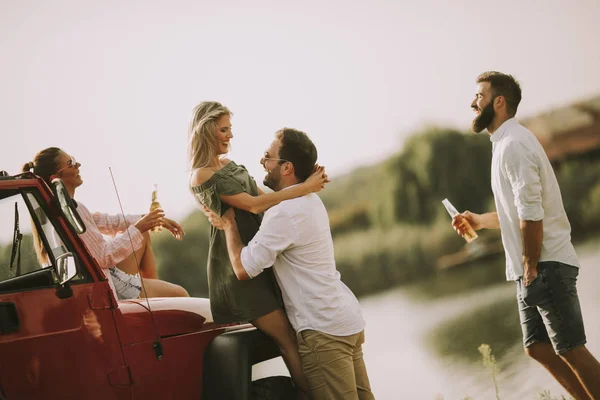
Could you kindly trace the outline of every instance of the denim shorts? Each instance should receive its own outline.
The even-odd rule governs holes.
[[[139,275],[131,275],[126,273],[115,267],[109,268],[113,283],[117,294],[118,300],[138,299],[141,291],[141,279]]]
[[[586,343],[586,339],[581,309],[576,287],[576,282],[579,272],[579,268],[558,262],[550,261],[538,263],[538,277],[525,287],[522,277],[517,282],[517,299],[523,336],[524,346],[528,347],[534,343],[539,342],[551,343],[556,353],[561,354]]]

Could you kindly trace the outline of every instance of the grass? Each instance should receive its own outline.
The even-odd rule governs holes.
[[[478,348],[478,350],[481,355],[483,360],[483,364],[490,372],[494,386],[496,397],[497,400],[500,400],[499,391],[497,382],[498,368],[495,358],[491,351],[491,347],[487,344],[481,344]]]
[[[479,353],[481,354],[483,366],[489,370],[491,378],[495,391],[496,399],[500,400],[500,394],[497,379],[499,371],[498,365],[495,357],[492,353],[491,347],[487,344],[483,343],[478,348]],[[576,400],[571,397],[566,397],[562,395],[558,397],[553,396],[549,390],[545,390],[537,394],[537,400]],[[433,400],[444,400],[443,395],[437,395]],[[468,396],[461,399],[462,400],[475,400]]]

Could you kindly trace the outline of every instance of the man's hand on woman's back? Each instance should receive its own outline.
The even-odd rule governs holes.
[[[225,229],[227,225],[235,223],[235,215],[234,208],[230,207],[224,214],[222,217],[218,215],[211,210],[207,206],[202,205],[202,209],[205,215],[208,219],[212,226],[220,230]]]

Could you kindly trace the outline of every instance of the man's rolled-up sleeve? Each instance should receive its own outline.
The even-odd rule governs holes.
[[[283,251],[292,245],[296,234],[293,228],[292,222],[288,214],[278,209],[274,210],[272,209],[266,212],[258,232],[242,250],[241,255],[241,261],[244,268],[252,279],[274,264],[276,257]]]
[[[538,221],[544,219],[544,210],[542,204],[542,187],[537,157],[535,153],[526,149],[520,142],[506,148],[505,169],[512,188],[516,208],[520,220],[527,221]]]

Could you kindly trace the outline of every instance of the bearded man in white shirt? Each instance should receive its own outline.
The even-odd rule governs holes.
[[[340,278],[340,274],[336,269],[333,245],[327,212],[319,197],[313,193],[302,197],[282,202],[266,211],[259,231],[246,246],[242,242],[236,224],[233,209],[229,209],[221,218],[205,208],[205,212],[214,226],[225,231],[230,260],[237,277],[242,280],[253,278],[272,266],[282,292],[285,308],[290,322],[296,333],[304,373],[309,385],[313,399],[374,399],[363,358],[364,329],[365,325],[357,299]],[[285,190],[306,180],[313,170],[317,159],[317,150],[306,134],[294,129],[284,128],[276,133],[276,137],[260,161],[267,173],[263,183],[275,191]]]
[[[515,281],[517,286],[517,298],[526,353],[544,366],[575,399],[600,399],[600,365],[585,346],[586,340],[582,315],[575,283],[579,272],[579,262],[571,241],[570,225],[563,206],[560,190],[552,167],[541,145],[535,136],[514,118],[521,99],[521,88],[512,76],[490,70],[477,77],[477,90],[471,108],[478,113],[471,126],[476,134],[487,128],[493,146],[491,183],[497,212],[477,214],[468,211],[453,218],[453,226],[462,236],[467,232],[462,221],[467,220],[474,229],[500,229],[505,250],[507,280]]]

